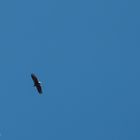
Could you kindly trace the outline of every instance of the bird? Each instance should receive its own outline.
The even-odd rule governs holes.
[[[34,83],[34,85],[36,88],[39,94],[42,94],[42,90],[41,83],[38,79],[36,75],[33,73],[32,72],[31,77]]]

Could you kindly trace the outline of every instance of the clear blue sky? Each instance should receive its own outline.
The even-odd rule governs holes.
[[[140,2],[137,0],[119,0],[115,1],[107,0],[39,0],[23,0],[25,1],[12,0],[2,1],[0,3],[0,93],[0,139],[5,140],[84,140],[140,140],[140,40],[140,20],[139,16],[140,12]],[[42,82],[44,93],[40,96],[33,87],[33,83],[30,76],[32,72],[36,73]]]

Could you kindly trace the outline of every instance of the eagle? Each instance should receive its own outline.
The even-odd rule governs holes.
[[[39,94],[42,94],[42,90],[41,83],[38,79],[34,73],[33,74],[32,72],[31,77],[34,83],[34,85],[36,88]]]

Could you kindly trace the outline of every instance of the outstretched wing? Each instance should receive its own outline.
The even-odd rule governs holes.
[[[36,87],[39,93],[41,94],[42,92],[42,88],[40,84],[37,84]]]
[[[38,84],[38,80],[36,76],[34,75],[36,74],[31,74],[32,79],[34,83],[34,85]]]

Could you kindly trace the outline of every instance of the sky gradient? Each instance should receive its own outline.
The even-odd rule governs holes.
[[[0,139],[5,140],[48,140],[133,140],[140,140],[140,67],[139,63],[140,59],[140,20],[139,16],[140,10],[139,6],[140,2],[136,0],[119,0],[115,1],[107,0],[72,0],[68,1],[62,0],[26,0],[22,1],[12,0],[14,1],[7,0],[5,1],[0,1],[0,76],[1,80],[0,85]],[[43,90],[43,94],[39,95],[33,85],[30,74],[35,73],[42,82]]]

